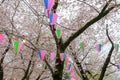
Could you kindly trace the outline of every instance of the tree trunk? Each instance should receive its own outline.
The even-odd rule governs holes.
[[[53,76],[53,80],[62,80],[63,73],[64,65],[64,60],[63,63],[60,59],[60,53],[64,53],[64,52],[61,48],[60,50],[60,46],[57,46],[57,51],[56,60],[55,65],[56,63],[55,68],[55,70]]]
[[[0,80],[3,80],[3,76],[4,72],[3,74],[3,68],[1,64],[0,66]]]

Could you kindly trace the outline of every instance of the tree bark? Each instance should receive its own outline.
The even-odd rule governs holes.
[[[100,76],[98,80],[103,80],[103,79],[105,75],[106,70],[110,62],[111,57],[114,49],[114,44],[112,40],[111,41],[110,37],[108,33],[108,29],[106,27],[106,34],[112,46],[106,59],[102,68],[102,70]],[[108,27],[108,26],[107,25],[107,27]]]
[[[1,64],[0,66],[0,80],[3,80],[3,74],[4,74],[3,70],[3,66]]]
[[[53,80],[62,80],[63,72],[64,64],[64,60],[63,63],[60,59],[60,53],[64,53],[64,52],[60,47],[60,45],[58,45],[57,48],[57,53],[56,60],[55,65],[56,63],[55,68],[55,70],[53,74]]]

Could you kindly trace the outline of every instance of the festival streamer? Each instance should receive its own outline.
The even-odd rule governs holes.
[[[116,50],[119,51],[119,43],[117,43],[116,46]]]
[[[40,58],[40,64],[42,64],[42,62],[44,59],[45,55],[45,51],[43,50],[38,50],[37,52]]]
[[[78,80],[78,75],[76,73],[76,80]]]
[[[44,4],[46,9],[48,9],[48,0],[44,0]]]
[[[64,61],[65,57],[66,59],[66,54],[64,53],[60,53],[60,60],[63,61]]]
[[[59,40],[62,36],[62,31],[59,29],[58,30],[57,28],[56,33]]]
[[[53,62],[55,58],[56,54],[53,52],[51,53],[50,54],[50,61]]]
[[[65,60],[66,67],[68,67],[69,59],[67,56]]]
[[[80,80],[80,76],[78,76],[78,80]]]
[[[82,76],[80,79],[81,80],[83,80]]]
[[[120,69],[120,64],[119,65],[118,63],[117,68]]]
[[[41,60],[44,60],[45,55],[45,51],[44,50],[40,50],[41,54]]]
[[[73,73],[72,71],[71,76],[74,80],[76,80],[76,78],[74,72]]]
[[[69,72],[70,71],[71,74],[73,72],[73,70],[71,65]]]
[[[53,2],[53,0],[48,0],[48,8],[46,9],[50,10],[52,6]]]
[[[50,13],[49,16],[50,20],[50,24],[53,25],[54,25],[57,20],[58,15],[55,13]]]
[[[63,54],[63,60],[67,59],[66,58],[66,54],[64,52]]]
[[[25,40],[23,40],[20,44],[19,42],[18,53],[19,53],[22,47],[25,42]]]
[[[86,42],[81,42],[80,45],[83,50],[86,46],[87,45]]]
[[[0,34],[0,42],[3,40],[4,34]]]
[[[42,58],[40,50],[37,51],[37,52],[40,58],[41,61]]]
[[[18,51],[19,42],[15,40],[14,43],[14,49],[17,55]]]
[[[68,66],[68,70],[70,70],[72,66],[70,63]]]
[[[53,17],[51,25],[54,25],[57,20],[58,15],[55,13],[53,13]]]
[[[71,80],[70,77],[66,80]]]
[[[63,61],[62,54],[64,53],[60,53],[60,60]]]
[[[48,13],[48,18],[49,16],[50,10],[52,6],[53,2],[53,0],[44,0],[44,4],[46,9],[47,15]]]
[[[58,39],[60,39],[60,29],[57,29],[56,32]]]
[[[102,48],[102,46],[103,45],[100,44],[96,45],[97,52],[98,50],[100,52]]]

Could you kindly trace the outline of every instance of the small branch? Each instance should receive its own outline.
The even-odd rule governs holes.
[[[76,0],[83,3],[89,6],[94,9],[97,13],[100,13],[96,8],[84,1]]]
[[[82,66],[78,59],[76,54],[72,52],[72,55],[75,62],[78,68],[81,75],[83,79],[84,80],[89,80],[87,76],[84,71]],[[70,49],[72,50],[71,46]],[[78,74],[79,74],[79,73],[78,72]]]
[[[52,10],[55,14],[58,6],[58,4],[59,0],[55,0],[54,4],[52,8]]]
[[[41,73],[41,75],[40,73],[36,79],[37,80],[39,80],[45,71],[44,69]]]
[[[0,7],[4,2],[6,0],[1,0],[3,1],[0,3]]]
[[[26,0],[22,0],[29,8],[37,17],[39,16],[38,12],[32,7],[31,6]]]
[[[65,42],[63,48],[66,49],[69,44],[76,38],[81,34],[89,27],[93,24],[98,21],[105,16],[112,10],[116,7],[111,7],[109,8],[105,11],[104,12],[100,11],[103,12],[99,14],[99,15],[92,19],[88,22],[81,28],[68,38]]]
[[[110,0],[107,2],[106,3],[102,10],[101,11],[102,14],[107,8],[112,0]]]
[[[51,72],[53,76],[54,72],[52,68],[49,63],[48,63],[46,59],[44,60],[50,71],[51,71]]]
[[[102,70],[100,76],[98,80],[103,80],[103,79],[105,75],[106,70],[110,62],[111,56],[114,49],[114,44],[111,39],[108,33],[108,26],[107,24],[106,30],[106,34],[112,46],[106,59],[102,68]]]

